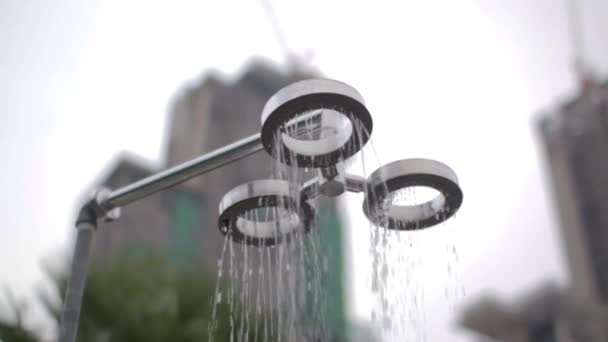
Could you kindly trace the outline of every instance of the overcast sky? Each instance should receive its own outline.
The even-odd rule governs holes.
[[[328,76],[351,84],[361,92],[374,118],[373,143],[381,163],[415,156],[441,160],[456,170],[466,198],[458,216],[443,228],[440,246],[453,246],[458,252],[457,262],[451,254],[418,248],[416,257],[456,265],[458,278],[412,274],[420,279],[442,280],[428,283],[427,311],[435,317],[429,322],[428,341],[466,338],[451,322],[459,310],[443,305],[443,289],[465,288],[466,296],[453,299],[457,307],[488,291],[510,300],[550,279],[564,284],[567,279],[541,159],[532,124],[536,113],[549,109],[574,90],[565,0],[419,1],[370,2],[316,1],[273,1],[291,49],[297,53],[315,52],[311,63]],[[45,280],[39,263],[70,250],[75,204],[120,151],[129,151],[158,166],[164,142],[167,108],[175,91],[210,67],[233,77],[250,56],[261,56],[285,65],[285,58],[259,1],[32,1],[0,0],[0,147],[4,162],[0,179],[0,283],[20,295],[29,295]],[[588,59],[601,74],[608,72],[608,3],[601,0],[581,0]],[[369,262],[367,253],[357,252],[349,258],[356,267],[352,274],[353,316],[365,319],[369,312],[370,297],[365,285]],[[354,195],[347,200],[353,251],[367,251],[368,226],[360,212],[361,198]],[[428,272],[443,270],[429,266]]]

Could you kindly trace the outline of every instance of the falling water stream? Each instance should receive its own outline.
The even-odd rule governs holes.
[[[293,203],[282,201],[277,207],[249,210],[241,219],[257,222],[254,229],[269,221],[278,222],[271,234],[276,237],[293,227],[290,239],[271,247],[261,247],[235,243],[228,234],[224,240],[221,255],[218,261],[218,277],[212,311],[212,321],[209,331],[209,342],[214,341],[218,326],[218,308],[222,305],[229,305],[230,341],[287,341],[336,341],[327,319],[323,304],[327,299],[326,284],[328,277],[335,276],[327,267],[327,255],[322,253],[319,229],[314,221],[309,233],[304,232],[303,225],[296,213],[300,211],[300,186],[315,175],[317,171],[275,161],[271,177],[288,181]],[[429,313],[426,304],[431,287],[444,286],[445,305],[453,305],[465,294],[457,270],[458,255],[449,222],[431,229],[416,231],[392,231],[373,225],[369,226],[370,249],[369,256],[371,272],[370,287],[373,303],[371,319],[383,341],[426,341]],[[292,125],[283,133],[275,136],[276,154],[281,156],[285,153],[295,162],[295,155],[284,149],[285,135],[299,141],[314,142],[345,130],[343,126],[328,129],[314,120],[315,115],[310,115],[311,119],[305,121],[304,127]],[[396,205],[414,205],[436,194],[430,188],[406,188],[392,194],[387,201]],[[350,130],[360,141],[369,134],[361,124],[346,120],[338,125],[351,124]],[[367,178],[365,153],[380,162],[371,142],[368,148],[361,150],[361,165],[363,176]],[[313,207],[319,209],[319,199],[311,199]]]
[[[449,223],[443,223],[442,225],[426,230],[403,232],[389,230],[372,225],[370,227],[370,250],[372,266],[371,288],[374,299],[372,311],[372,319],[377,325],[385,341],[428,341],[432,315],[429,304],[440,288],[443,287],[442,300],[445,305],[454,305],[464,295],[457,269],[458,255]],[[397,202],[401,205],[411,205],[421,202],[420,192],[429,194],[428,189],[409,188],[400,191],[392,198],[393,203]]]

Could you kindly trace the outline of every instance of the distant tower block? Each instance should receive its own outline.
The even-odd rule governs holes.
[[[608,303],[608,239],[608,82],[601,86],[592,87],[582,95],[563,106],[556,112],[542,118],[539,122],[539,131],[544,145],[548,168],[551,176],[557,212],[559,216],[562,235],[567,254],[573,289],[578,294],[603,303]]]

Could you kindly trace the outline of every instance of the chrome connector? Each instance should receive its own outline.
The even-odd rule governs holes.
[[[87,227],[91,226],[96,227],[99,220],[106,222],[110,222],[119,218],[121,213],[120,207],[115,207],[108,203],[108,199],[111,193],[110,189],[102,187],[95,190],[90,200],[85,203],[78,214],[77,221],[77,227],[85,227],[85,225],[81,225],[78,223],[88,223]]]

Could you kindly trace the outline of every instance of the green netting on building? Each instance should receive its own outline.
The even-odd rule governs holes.
[[[151,248],[144,242],[135,240],[132,240],[127,243],[126,247],[121,255],[128,258],[139,258],[148,256],[151,252]]]
[[[338,341],[348,341],[347,335],[346,306],[345,296],[346,298],[344,251],[344,237],[342,223],[335,207],[318,207],[318,222],[315,228],[317,249],[321,262],[321,271],[311,265],[307,265],[307,279],[317,276],[311,272],[321,272],[322,297],[320,301],[313,298],[307,298],[307,319],[312,315],[312,324],[322,323],[333,340]],[[315,316],[321,313],[323,322],[315,322]],[[306,247],[310,250],[312,241],[308,238]]]
[[[171,223],[172,228],[169,233],[169,244],[168,249],[169,259],[177,266],[181,268],[189,268],[198,263],[199,256],[197,252],[200,241],[199,236],[202,223],[202,200],[200,196],[186,191],[180,191],[172,194],[171,199],[172,212]]]

